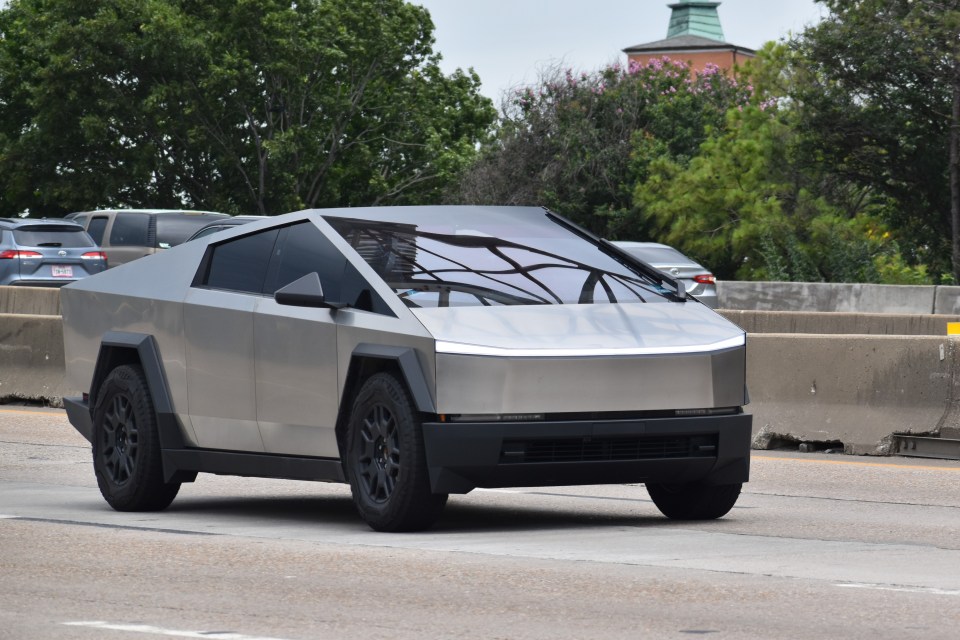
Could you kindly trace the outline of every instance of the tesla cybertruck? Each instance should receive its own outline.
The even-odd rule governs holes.
[[[660,512],[674,519],[717,519],[732,509],[748,476],[751,416],[745,413],[745,332],[688,296],[676,280],[547,210],[533,207],[416,206],[309,210],[266,219],[195,240],[66,286],[62,296],[68,386],[85,392],[65,401],[70,421],[91,443],[98,486],[109,505],[120,511],[160,510],[170,505],[181,485],[204,473],[350,483],[358,513],[374,530],[393,531],[425,529],[438,518],[449,494],[485,487],[643,483]]]

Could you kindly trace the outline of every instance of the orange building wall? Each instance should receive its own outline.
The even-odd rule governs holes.
[[[732,69],[735,64],[741,64],[746,60],[755,56],[731,50],[732,51],[687,52],[677,51],[657,53],[628,54],[628,62],[635,61],[644,66],[650,61],[656,59],[661,59],[665,56],[671,59],[688,63],[691,69],[697,72],[702,72],[708,63],[713,63],[725,71]]]

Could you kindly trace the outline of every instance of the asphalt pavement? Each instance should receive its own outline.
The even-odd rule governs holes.
[[[185,485],[169,510],[157,513],[119,513],[108,508],[96,488],[88,443],[69,426],[62,411],[4,406],[0,416],[0,638],[215,638],[220,640],[338,638],[689,638],[957,638],[960,616],[960,462],[755,451],[750,481],[735,509],[722,520],[700,523],[672,522],[662,517],[639,485],[482,490],[454,497],[434,529],[418,534],[383,534],[370,531],[354,512],[347,487],[341,485],[200,475],[195,483]]]

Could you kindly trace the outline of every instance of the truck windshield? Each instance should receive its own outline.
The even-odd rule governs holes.
[[[409,307],[432,307],[490,305],[576,304],[668,302],[667,292],[652,278],[633,268],[598,244],[574,232],[548,215],[508,220],[497,217],[466,220],[456,218],[412,224],[330,217],[326,219]]]

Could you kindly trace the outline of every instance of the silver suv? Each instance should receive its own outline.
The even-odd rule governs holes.
[[[81,226],[75,223],[59,220],[35,219],[0,219],[0,286],[61,286],[90,275],[104,271],[107,267],[107,258]]]
[[[187,240],[198,229],[219,218],[230,218],[227,214],[203,211],[152,209],[116,209],[73,213],[66,216],[82,225],[90,235],[103,249],[109,258],[111,266],[116,266],[179,244]]]

